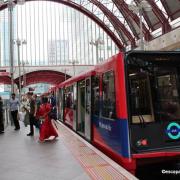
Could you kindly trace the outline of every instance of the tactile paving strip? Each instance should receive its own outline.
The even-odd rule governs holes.
[[[60,140],[61,138],[66,146],[67,146],[74,156],[81,164],[84,168],[86,172],[90,175],[92,179],[105,180],[127,180],[128,178],[123,175],[118,171],[114,168],[107,162],[94,151],[89,148],[86,144],[82,142],[75,136],[73,136],[71,132],[70,132],[60,124],[58,124],[58,127],[60,135]]]

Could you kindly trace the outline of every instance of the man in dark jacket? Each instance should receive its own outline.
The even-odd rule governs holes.
[[[36,104],[34,99],[33,98],[33,93],[32,92],[28,92],[27,96],[28,96],[30,107],[29,115],[30,127],[30,133],[27,134],[27,136],[33,136],[34,134],[34,127],[33,126],[35,122]]]

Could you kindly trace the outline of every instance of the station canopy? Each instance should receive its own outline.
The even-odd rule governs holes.
[[[53,0],[53,2],[57,2],[74,8],[88,16],[92,19],[104,29],[110,36],[119,48],[120,50],[123,49],[129,45],[133,48],[138,46],[138,42],[140,38],[142,31],[145,42],[147,42],[164,34],[167,33],[180,26],[180,0]],[[0,9],[4,8],[8,5],[4,4]],[[142,21],[142,28],[139,27]],[[33,0],[26,0],[31,1]]]
[[[142,11],[142,31],[144,36],[144,40],[148,42],[149,41],[157,37],[169,32],[174,29],[180,26],[180,0],[71,0],[67,1],[60,1],[63,3],[68,3],[79,8],[80,12],[82,10],[91,16],[96,16],[98,22],[103,24],[103,26],[111,31],[112,39],[114,39],[119,48],[123,48],[129,45],[136,48],[137,43],[140,38],[140,22],[141,20],[140,15]]]

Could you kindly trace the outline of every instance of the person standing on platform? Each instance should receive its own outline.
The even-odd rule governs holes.
[[[15,126],[15,129],[13,130],[19,130],[20,128],[19,122],[17,117],[18,115],[18,108],[20,105],[20,104],[19,100],[15,97],[15,93],[12,93],[11,98],[9,102],[10,109],[12,118]]]
[[[0,98],[0,134],[4,133],[4,129],[3,116],[3,103],[1,95]]]
[[[34,124],[36,128],[40,129],[41,124],[40,123],[38,116],[39,117],[38,113],[39,115],[39,109],[41,104],[40,100],[39,100],[37,95],[35,93],[33,97],[34,98],[35,104],[35,116],[34,114],[35,118]]]
[[[30,107],[28,99],[24,96],[21,103],[21,111],[24,112],[22,113],[26,115],[24,117],[24,121],[23,121],[26,128],[28,124],[29,125],[30,124],[29,121],[29,113]]]
[[[35,101],[33,97],[33,92],[28,92],[27,96],[28,96],[30,107],[29,115],[30,129],[30,133],[27,134],[27,136],[33,136],[34,134],[34,127],[33,126],[35,122],[35,115],[36,105]]]

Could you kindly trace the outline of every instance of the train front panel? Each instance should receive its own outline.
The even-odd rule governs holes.
[[[135,168],[134,163],[131,158],[129,136],[129,131],[127,111],[125,79],[124,61],[124,57],[122,53],[118,54],[118,55],[114,56],[107,62],[100,65],[96,68],[96,76],[92,76],[92,107],[93,137],[93,143],[115,160],[123,166],[130,171]]]
[[[167,160],[165,159],[180,160],[180,64],[179,60],[180,54],[179,52],[131,52],[126,56],[127,88],[127,92],[129,95],[128,100],[128,107],[130,130],[130,136],[132,157],[137,160],[140,165],[149,162]]]

